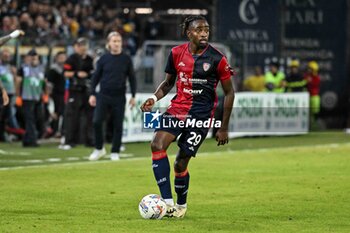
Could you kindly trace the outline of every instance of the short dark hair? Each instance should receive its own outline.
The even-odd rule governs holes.
[[[191,23],[197,20],[203,20],[207,21],[205,17],[200,15],[192,15],[187,17],[186,17],[183,22],[180,26],[182,29],[182,35],[186,35],[186,31],[187,31]]]
[[[29,51],[28,51],[27,55],[32,56],[37,56],[38,54],[34,48],[33,48]]]
[[[57,58],[57,57],[64,54],[65,55],[66,55],[66,51],[60,50],[62,51],[58,51],[55,55],[56,56],[54,56],[56,60]]]
[[[79,37],[81,38],[77,38],[74,42],[74,45],[77,45],[75,44],[80,45],[88,45],[88,40],[84,37]]]

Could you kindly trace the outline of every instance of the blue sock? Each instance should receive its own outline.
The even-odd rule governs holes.
[[[177,194],[177,204],[180,205],[185,205],[187,202],[187,196],[189,185],[189,181],[190,177],[188,172],[187,170],[181,173],[176,173],[175,176],[175,182],[174,180],[175,186],[175,191]]]
[[[172,199],[171,186],[169,176],[170,178],[170,168],[169,161],[167,156],[166,151],[158,151],[156,152],[152,152],[152,164],[154,175],[160,190],[161,195],[163,199]]]

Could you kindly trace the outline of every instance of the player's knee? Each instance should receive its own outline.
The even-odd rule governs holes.
[[[179,160],[175,160],[174,165],[174,170],[176,173],[180,173],[185,171],[187,168],[187,163],[184,161]]]
[[[151,143],[151,149],[153,152],[165,150],[165,147],[162,141],[158,140],[153,140]]]

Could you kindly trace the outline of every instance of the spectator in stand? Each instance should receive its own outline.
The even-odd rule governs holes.
[[[268,92],[282,93],[285,92],[286,81],[285,80],[285,74],[279,70],[279,68],[280,64],[276,61],[272,61],[269,66],[270,70],[265,74],[265,90]]]
[[[153,14],[152,16],[148,18],[145,29],[144,33],[147,40],[154,40],[161,39],[163,35],[163,25],[160,20],[160,18],[158,14]]]
[[[49,24],[42,15],[38,15],[35,19],[35,25],[34,23],[35,33],[35,44],[40,45],[45,44],[48,40],[50,37],[51,32],[50,31],[50,26]]]
[[[244,80],[243,87],[244,91],[259,92],[263,92],[265,89],[265,77],[260,66],[256,66],[254,69],[254,74],[250,76]]]
[[[6,15],[15,16],[16,16],[18,12],[17,11],[18,7],[18,3],[17,0],[12,0],[7,2],[9,2],[8,8],[6,13],[8,14]]]
[[[125,33],[124,32],[123,27],[123,23],[121,19],[117,17],[118,18],[116,18],[110,23],[105,27],[105,34],[109,34],[110,32],[115,31],[121,34]]]
[[[289,65],[290,70],[286,78],[286,83],[287,81],[286,87],[286,91],[289,92],[301,92],[306,91],[306,81],[301,73],[299,69],[300,64],[298,60],[292,60]]]
[[[11,27],[12,21],[11,23],[11,18],[10,16],[6,16],[2,18],[1,31],[3,34],[7,34],[11,32],[12,30],[12,25]]]
[[[54,104],[54,113],[53,117],[52,126],[54,133],[56,133],[56,136],[61,136],[63,133],[62,127],[63,123],[63,117],[65,104],[64,100],[65,86],[66,81],[63,72],[63,67],[67,57],[66,53],[64,51],[60,51],[55,55],[54,62],[51,66],[46,75],[48,79],[49,83],[51,83],[53,89],[51,97],[52,97]]]
[[[319,115],[320,109],[320,98],[319,94],[320,90],[320,77],[318,73],[319,71],[319,67],[317,62],[315,61],[310,61],[308,64],[306,74],[305,72],[304,79],[306,80],[307,84],[307,89],[310,95],[310,112],[311,122],[309,123],[313,123],[317,118],[318,113]]]
[[[72,40],[80,36],[84,36],[90,39],[97,40],[102,38],[112,31],[119,31],[122,35],[130,53],[133,54],[138,47],[141,27],[141,22],[146,25],[146,39],[160,39],[163,35],[163,28],[162,23],[156,14],[151,17],[146,24],[145,20],[147,16],[141,16],[136,14],[134,9],[130,9],[130,13],[123,13],[116,5],[115,1],[100,1],[96,0],[86,1],[67,1],[29,0],[23,1],[13,0],[11,1],[1,1],[0,12],[0,33],[8,33],[18,27],[25,31],[26,36],[22,41],[22,45],[31,45],[34,43],[37,45],[47,44],[50,42],[56,42],[56,44],[66,44],[68,40]],[[122,29],[125,24],[126,30]]]
[[[20,15],[19,22],[20,28],[25,32],[26,36],[24,39],[27,41],[31,40],[30,39],[35,37],[35,33],[34,24],[32,17],[30,16],[28,12],[24,12]]]
[[[124,35],[125,46],[124,46],[130,55],[133,56],[136,54],[138,46],[138,40],[137,36],[135,32],[135,25],[132,23],[128,23],[123,25]]]

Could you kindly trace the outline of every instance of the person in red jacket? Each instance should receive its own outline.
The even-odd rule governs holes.
[[[310,95],[310,116],[312,121],[315,120],[315,119],[317,115],[320,111],[320,98],[319,94],[320,90],[320,77],[318,73],[319,69],[318,63],[314,61],[310,61],[308,64],[307,71],[304,76],[305,81],[306,79],[307,85],[307,89]]]

